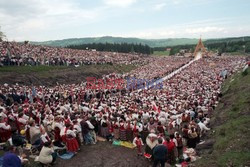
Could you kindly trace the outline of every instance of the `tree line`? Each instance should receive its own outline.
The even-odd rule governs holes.
[[[217,41],[211,42],[204,42],[204,45],[208,50],[218,52],[219,54],[227,52],[228,53],[238,52],[241,53],[250,53],[250,38],[247,38],[247,39],[239,41],[231,41],[215,42]],[[173,55],[180,52],[181,49],[186,49],[193,53],[196,46],[197,45],[180,45],[176,46],[169,47],[171,48],[170,55]],[[155,51],[163,51],[167,48],[165,47],[158,47],[153,49]]]
[[[147,45],[137,44],[120,43],[90,43],[90,44],[72,45],[67,46],[67,48],[83,50],[90,50],[94,49],[97,51],[104,51],[113,52],[130,53],[137,53],[148,54],[152,54],[154,50]]]
[[[1,26],[0,29],[0,41],[2,41],[5,36],[5,35],[1,30]]]

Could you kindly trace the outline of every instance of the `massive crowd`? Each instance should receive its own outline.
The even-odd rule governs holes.
[[[156,77],[159,78],[161,78],[174,71],[184,65],[188,63],[191,59],[192,58],[178,57],[151,57],[150,63],[149,63],[146,65],[142,66],[137,69],[136,69],[130,73],[130,77],[140,78],[145,79],[152,79]],[[139,71],[141,72],[138,72]]]
[[[163,88],[159,89],[137,90],[131,91],[125,87],[118,89],[104,90],[94,89],[96,90],[87,89],[86,83],[67,85],[58,85],[53,87],[39,86],[10,85],[6,84],[0,86],[0,136],[2,142],[12,139],[12,144],[17,147],[21,147],[29,143],[38,150],[38,159],[41,163],[46,164],[53,163],[55,160],[54,148],[56,150],[66,147],[67,150],[74,153],[78,152],[81,144],[96,144],[97,140],[97,136],[101,136],[107,140],[115,140],[130,141],[138,148],[138,156],[145,152],[144,156],[153,159],[157,159],[154,148],[159,144],[163,144],[167,149],[166,161],[171,164],[176,163],[176,159],[183,159],[183,148],[195,148],[201,137],[208,130],[209,122],[212,113],[217,104],[221,94],[220,91],[221,85],[225,78],[243,67],[245,63],[244,57],[211,57],[197,60],[171,78],[163,82]],[[114,74],[105,76],[102,78],[124,78],[127,76],[135,76],[139,78],[154,78],[161,77],[187,63],[190,59],[180,58],[158,58],[149,64],[137,69],[126,75],[120,75]],[[146,145],[145,151],[141,148],[142,144]],[[221,75],[221,71],[226,71],[225,75]],[[48,47],[46,53],[50,53]]]
[[[145,57],[147,55],[137,54],[124,53],[108,52],[102,52],[87,50],[80,50],[64,48],[59,48],[46,46],[34,45],[27,43],[18,43],[14,42],[0,41],[0,66],[12,66],[17,65],[15,66],[30,65],[68,65],[66,66],[75,65],[103,64],[107,63],[110,64],[141,64],[149,62]]]

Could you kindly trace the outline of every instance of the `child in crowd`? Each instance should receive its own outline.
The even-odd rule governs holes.
[[[142,140],[140,134],[139,134],[134,138],[133,143],[137,148],[137,152],[138,156],[141,155],[142,155],[142,146],[144,145]]]

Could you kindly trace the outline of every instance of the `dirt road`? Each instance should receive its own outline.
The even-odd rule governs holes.
[[[87,146],[83,146],[81,147],[81,151],[71,159],[70,160],[66,160],[58,159],[56,166],[57,167],[148,167],[152,166],[152,162],[150,162],[143,157],[141,156],[137,156],[137,153],[135,149],[132,149],[120,146],[113,146],[111,143],[107,142],[100,142],[95,145]]]

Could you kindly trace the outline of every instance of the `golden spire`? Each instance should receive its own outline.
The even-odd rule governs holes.
[[[205,51],[206,53],[206,50],[203,44],[201,39],[201,35],[200,34],[200,38],[194,52],[194,57],[196,58],[198,52],[201,51],[202,53],[203,55]]]

